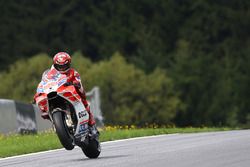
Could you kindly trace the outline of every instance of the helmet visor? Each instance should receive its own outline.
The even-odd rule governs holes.
[[[55,64],[54,65],[55,69],[59,71],[65,71],[69,69],[70,68],[70,64],[68,63],[67,63],[63,65]]]

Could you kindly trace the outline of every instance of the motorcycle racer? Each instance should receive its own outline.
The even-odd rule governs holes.
[[[96,136],[98,136],[99,133],[96,127],[96,123],[94,119],[93,114],[90,110],[90,107],[86,98],[86,94],[83,86],[81,82],[81,79],[79,74],[76,70],[71,67],[71,58],[69,54],[65,52],[59,52],[54,56],[53,60],[53,64],[50,69],[46,70],[43,75],[47,74],[48,75],[53,77],[55,75],[59,72],[61,73],[59,74],[65,75],[67,79],[67,84],[71,85],[70,84],[75,86],[77,92],[81,98],[82,102],[84,105],[89,115],[89,122],[88,122],[91,135]],[[45,111],[41,110],[42,113],[41,114],[42,118],[46,119],[50,119],[48,113]],[[34,95],[34,103],[39,95],[39,92]],[[37,88],[38,90],[41,86],[42,88],[42,82],[40,82]]]

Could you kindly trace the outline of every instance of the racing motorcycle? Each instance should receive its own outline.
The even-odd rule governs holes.
[[[74,85],[67,82],[67,79],[65,75],[59,73],[51,75],[45,72],[42,78],[42,80],[37,89],[37,93],[40,95],[36,99],[36,104],[40,110],[48,112],[49,117],[52,122],[55,129],[58,137],[61,143],[66,150],[72,150],[74,147],[76,145],[80,147],[85,155],[90,158],[97,158],[101,151],[100,145],[98,137],[93,137],[90,132],[88,127],[89,115],[81,101],[81,98],[78,94]]]

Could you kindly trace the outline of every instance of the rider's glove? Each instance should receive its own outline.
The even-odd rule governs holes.
[[[64,86],[68,86],[72,85],[79,89],[81,88],[81,86],[80,82],[76,81],[71,82],[73,81],[69,82],[68,82],[64,84]]]
[[[80,82],[76,81],[73,81],[73,85],[77,88],[80,89],[81,87],[81,86]]]
[[[63,85],[65,86],[69,86],[74,84],[72,82],[68,82]]]

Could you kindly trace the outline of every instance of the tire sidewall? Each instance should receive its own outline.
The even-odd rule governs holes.
[[[65,124],[65,115],[64,115],[65,113],[61,111],[55,111],[57,112],[53,112],[52,116],[53,120],[57,135],[61,143],[66,150],[72,150],[74,147],[73,143],[73,139],[71,138],[66,125]]]

